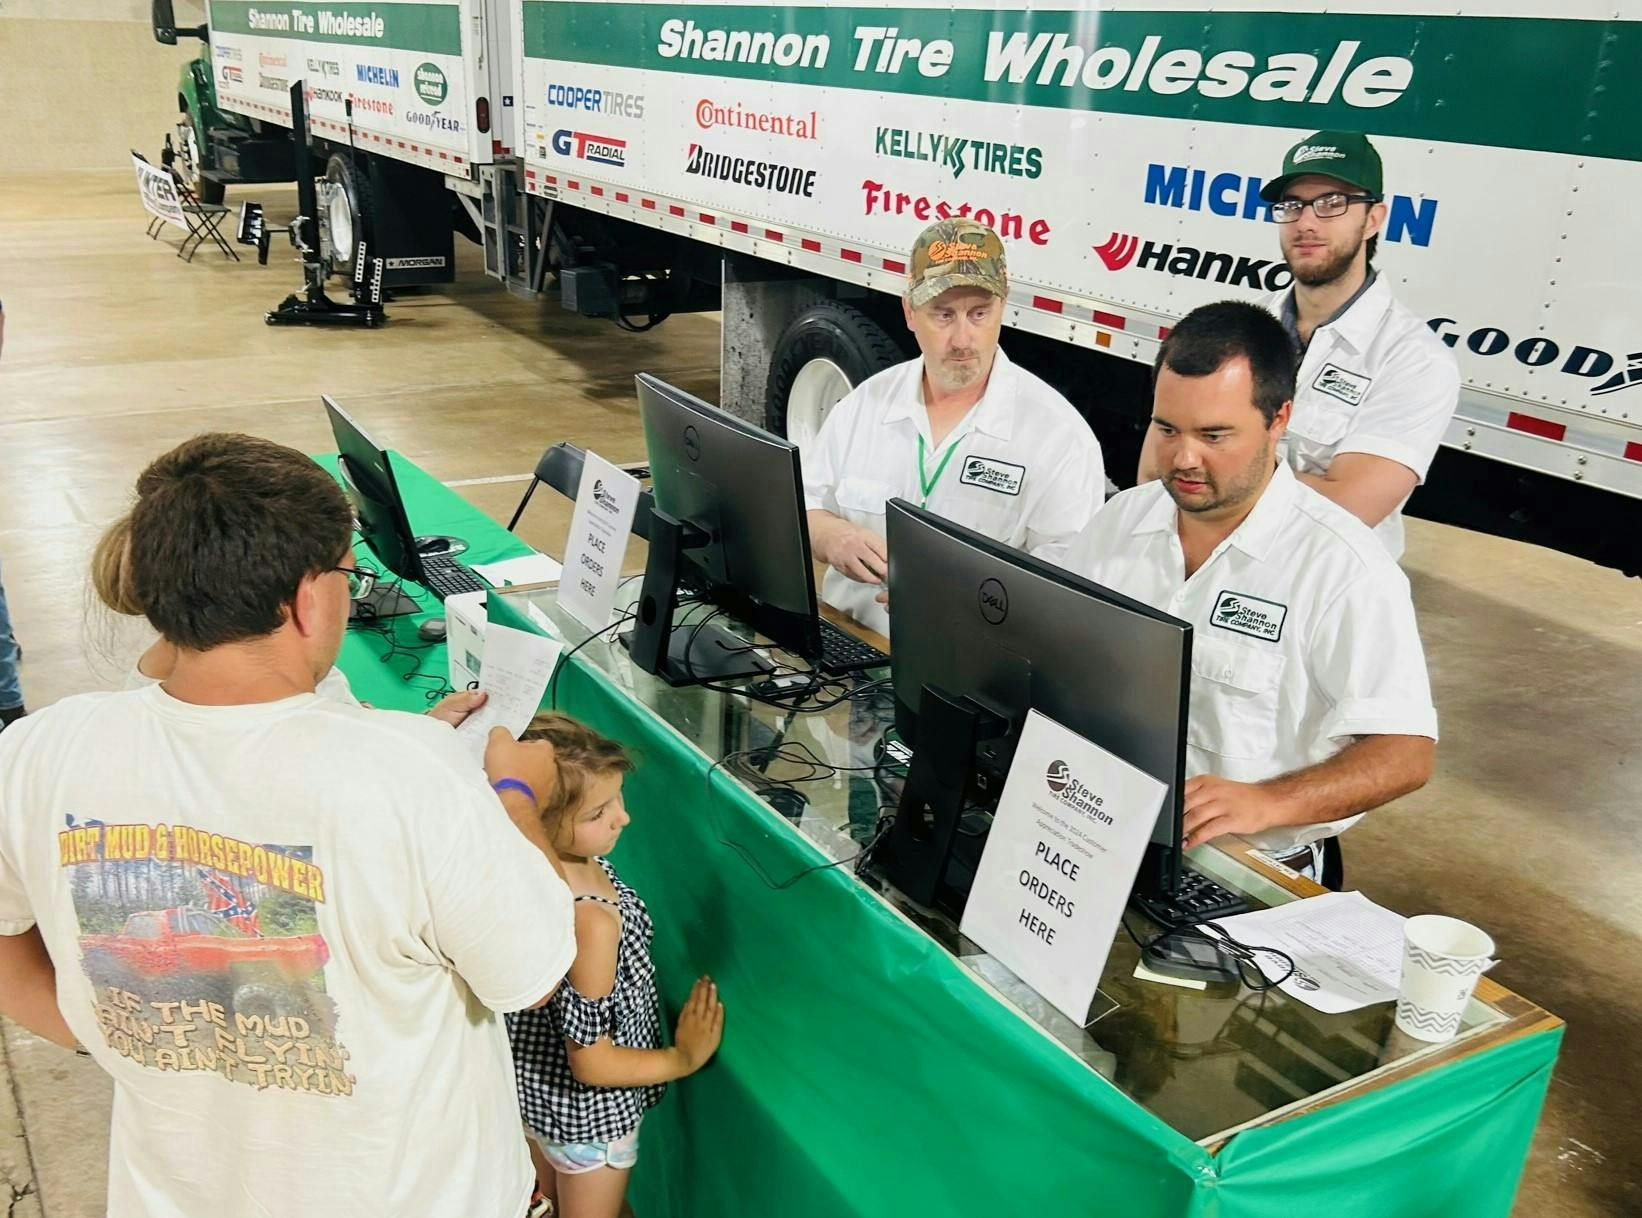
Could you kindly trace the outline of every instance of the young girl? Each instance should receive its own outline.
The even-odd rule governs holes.
[[[652,925],[644,903],[605,860],[629,822],[620,787],[631,764],[622,747],[561,714],[543,713],[523,736],[553,743],[560,783],[543,816],[576,902],[577,955],[566,979],[544,1007],[507,1015],[522,1113],[544,1193],[556,1197],[558,1218],[615,1218],[622,1213],[629,1172],[637,1160],[640,1124],[646,1110],[660,1100],[665,1083],[694,1073],[714,1054],[720,1042],[724,1010],[708,977],[697,980],[680,1016],[672,1047],[663,1047],[659,1005],[649,953]]]

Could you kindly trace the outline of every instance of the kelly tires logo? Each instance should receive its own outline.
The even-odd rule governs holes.
[[[616,168],[625,168],[627,146],[625,141],[595,134],[560,128],[552,137],[552,148],[558,154]]]
[[[448,95],[448,84],[445,74],[435,63],[425,62],[416,67],[413,77],[413,86],[419,98],[429,106],[437,107],[445,101]]]
[[[1258,258],[1170,243],[1161,243],[1126,233],[1112,232],[1102,244],[1091,247],[1108,271],[1121,272],[1132,266],[1136,269],[1269,292],[1277,291],[1292,285],[1293,275],[1280,259]]]
[[[933,163],[957,179],[967,170],[1034,181],[1042,174],[1042,151],[1038,147],[959,137],[944,133],[916,131],[893,127],[877,127],[874,148],[876,156]]]

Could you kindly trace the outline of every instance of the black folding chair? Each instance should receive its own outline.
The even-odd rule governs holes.
[[[524,494],[507,526],[508,531],[513,531],[521,518],[537,486],[544,483],[565,497],[574,500],[578,494],[586,455],[584,450],[568,442],[561,442],[548,448],[539,460]],[[641,490],[631,530],[633,535],[648,540],[653,497],[649,488]],[[629,472],[641,478],[648,476],[648,469],[641,467],[629,467]]]
[[[230,212],[225,204],[204,204],[177,171],[170,156],[162,156],[162,166],[169,175],[179,198],[179,207],[188,229],[178,248],[177,256],[191,263],[193,256],[207,240],[212,241],[220,251],[235,261],[242,261],[221,234],[220,228]],[[146,233],[152,239],[157,239],[167,223],[163,218],[155,216],[151,220]],[[142,154],[132,149],[133,155],[147,164],[153,164]]]

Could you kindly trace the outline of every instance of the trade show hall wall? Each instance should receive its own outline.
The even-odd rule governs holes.
[[[5,116],[0,151],[8,170],[77,170],[100,167],[129,169],[129,149],[134,148],[155,159],[160,135],[176,120],[175,87],[180,65],[199,51],[198,42],[184,38],[175,49],[157,45],[152,37],[148,0],[0,0],[0,116]],[[174,17],[181,27],[204,21],[204,0],[176,0]]]

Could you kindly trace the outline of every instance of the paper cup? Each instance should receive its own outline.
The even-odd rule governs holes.
[[[1494,942],[1486,932],[1464,921],[1440,915],[1418,915],[1406,920],[1402,977],[1395,1018],[1396,1029],[1409,1036],[1427,1042],[1444,1042],[1455,1037],[1479,976],[1493,964]]]

